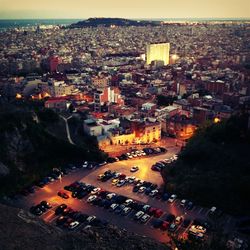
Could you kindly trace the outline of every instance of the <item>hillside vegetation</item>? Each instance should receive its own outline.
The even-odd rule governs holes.
[[[105,156],[98,148],[96,143],[84,142],[79,146],[72,145],[48,132],[46,124],[54,122],[56,125],[57,115],[42,109],[38,111],[14,108],[12,106],[8,109],[4,108],[0,109],[0,162],[3,169],[7,168],[6,175],[0,175],[0,193],[11,193],[34,181],[47,174],[54,167],[61,167],[69,163],[74,163],[81,162],[84,160],[89,160],[102,161]]]
[[[184,149],[181,153],[179,158],[173,166],[169,166],[162,174],[165,181],[166,188],[171,192],[175,192],[181,197],[189,199],[201,205],[210,206],[214,205],[227,212],[237,215],[243,215],[250,214],[250,201],[248,198],[248,193],[250,189],[250,135],[248,127],[248,114],[242,114],[230,118],[229,120],[215,124],[205,126],[199,129],[193,138],[189,141]]]

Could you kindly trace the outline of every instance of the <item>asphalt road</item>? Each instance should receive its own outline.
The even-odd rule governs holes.
[[[51,183],[42,188],[38,188],[35,193],[25,197],[22,197],[14,202],[16,206],[28,209],[33,205],[39,204],[42,200],[46,200],[55,206],[64,203],[76,210],[80,211],[86,214],[94,215],[101,219],[105,220],[112,224],[138,234],[147,236],[155,239],[161,242],[169,242],[168,233],[152,227],[152,223],[155,218],[152,218],[145,224],[133,221],[133,211],[127,216],[118,215],[105,209],[90,204],[86,202],[87,197],[81,200],[70,198],[65,200],[57,195],[58,190],[63,190],[64,186],[76,181],[82,181],[104,189],[110,192],[114,192],[126,196],[130,198],[150,205],[154,207],[160,208],[165,212],[161,217],[163,220],[167,214],[171,213],[177,216],[180,215],[187,219],[206,219],[209,210],[196,205],[191,211],[183,209],[180,205],[180,200],[178,199],[172,204],[170,204],[166,201],[162,201],[155,198],[152,198],[144,194],[136,193],[132,193],[132,185],[128,184],[121,187],[117,187],[112,185],[110,180],[103,182],[97,180],[97,176],[109,169],[126,174],[128,176],[132,175],[138,178],[160,185],[162,184],[162,179],[159,172],[152,171],[151,166],[157,161],[168,158],[179,151],[178,147],[173,146],[168,148],[168,152],[167,153],[151,157],[144,157],[140,159],[133,159],[112,163],[99,168],[90,170],[86,169],[77,169],[62,178]],[[42,217],[46,222],[53,223],[56,218],[53,211],[49,211],[42,215]],[[132,173],[130,172],[130,168],[135,165],[139,166],[139,171]],[[178,232],[182,234],[187,230],[179,226]],[[182,199],[187,197],[181,197]]]

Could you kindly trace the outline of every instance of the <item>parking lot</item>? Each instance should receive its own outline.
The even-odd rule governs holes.
[[[55,215],[55,210],[57,206],[63,203],[74,210],[90,216],[95,216],[102,221],[112,224],[131,232],[150,237],[162,242],[169,242],[168,234],[171,233],[162,224],[162,222],[168,220],[169,215],[181,216],[183,220],[191,222],[186,226],[182,223],[178,224],[172,233],[176,234],[180,237],[185,237],[186,233],[190,227],[193,220],[207,220],[209,209],[195,205],[189,210],[180,205],[181,200],[187,197],[179,197],[171,203],[158,197],[152,197],[143,193],[133,192],[134,183],[127,183],[119,187],[112,184],[113,177],[106,181],[98,180],[98,176],[108,171],[121,173],[127,177],[132,176],[141,180],[156,184],[159,188],[162,184],[162,179],[159,172],[151,171],[151,166],[162,159],[167,159],[179,152],[179,147],[170,147],[166,153],[144,157],[130,159],[125,161],[120,161],[112,163],[99,167],[91,169],[81,168],[77,168],[73,170],[68,174],[57,180],[51,182],[42,188],[39,188],[33,193],[16,200],[14,204],[28,209],[44,200],[48,201],[53,207],[41,215],[44,220],[55,225],[60,215]],[[106,208],[99,204],[92,202],[86,202],[91,195],[90,193],[81,199],[72,198],[72,193],[63,188],[77,181],[88,185],[100,188],[108,193],[114,193],[118,196],[124,196],[128,199],[132,199],[134,203],[139,204],[140,208],[132,208],[128,214],[122,215],[122,212],[117,212],[111,209],[110,205]],[[150,218],[146,222],[142,222],[140,218],[136,219],[136,215],[145,203],[146,204],[163,212],[158,217],[154,213],[150,214]],[[69,199],[64,199],[56,194],[60,190],[69,195]],[[79,230],[85,227],[89,224],[85,221],[72,230]],[[132,173],[130,170],[132,166],[138,166],[139,170]],[[149,214],[149,211],[145,211],[145,214]],[[60,226],[63,231],[65,228]]]

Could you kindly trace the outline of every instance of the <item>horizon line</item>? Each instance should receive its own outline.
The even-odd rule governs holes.
[[[195,20],[196,19],[208,19],[215,20],[213,19],[220,20],[250,20],[250,17],[162,17],[156,18],[158,17],[146,18],[135,18],[117,17],[103,17],[99,16],[101,17],[80,17],[82,18],[77,17],[73,18],[74,17],[66,18],[61,17],[55,18],[51,17],[43,18],[35,18],[37,17],[31,18],[0,18],[0,21],[5,20],[47,20],[49,19],[54,20],[58,20],[62,19],[67,20],[79,19],[86,20],[92,18],[118,18],[122,19],[139,20],[137,19],[144,20],[150,20],[159,19],[157,20],[164,19],[185,19],[189,20],[191,19]]]

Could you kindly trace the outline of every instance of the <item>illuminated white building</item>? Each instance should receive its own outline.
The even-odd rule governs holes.
[[[169,59],[170,43],[160,43],[158,44],[148,44],[146,48],[146,61],[148,65],[152,63],[150,62],[157,61],[163,61],[165,66],[169,64]]]

